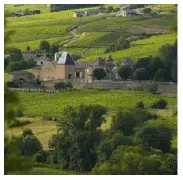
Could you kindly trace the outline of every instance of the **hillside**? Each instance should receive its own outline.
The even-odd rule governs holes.
[[[7,17],[7,23],[8,30],[13,30],[14,32],[8,43],[8,47],[15,47],[19,48],[23,51],[25,51],[28,45],[33,49],[38,49],[40,41],[44,39],[48,41],[52,44],[59,44],[60,50],[65,50],[74,54],[81,55],[83,58],[79,60],[86,61],[94,61],[99,56],[108,57],[109,54],[104,53],[105,48],[113,44],[115,44],[119,37],[123,36],[131,39],[131,48],[110,53],[116,60],[120,60],[126,56],[130,56],[135,61],[140,57],[148,55],[155,55],[160,46],[165,43],[173,44],[177,36],[174,34],[167,34],[169,27],[177,24],[177,7],[174,5],[150,5],[149,7],[155,12],[160,12],[160,16],[156,17],[152,16],[136,17],[126,16],[128,17],[116,17],[117,12],[114,12],[105,14],[93,15],[85,17],[80,17],[76,18],[72,17],[74,12],[79,10],[80,11],[94,8],[89,8],[74,10],[68,10],[56,12],[49,12],[47,5],[39,5],[35,8],[41,10],[41,14],[18,17]],[[5,5],[5,12],[10,12],[22,9],[23,10],[27,8],[34,9],[36,5],[27,5],[15,7],[11,5]],[[154,35],[150,38],[139,40],[139,36],[144,33]],[[119,7],[119,5],[115,5],[114,7]],[[138,39],[135,41],[132,39]]]

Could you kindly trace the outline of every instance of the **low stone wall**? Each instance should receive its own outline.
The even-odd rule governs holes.
[[[104,80],[100,80],[102,81],[95,80],[91,83],[87,83],[83,80],[85,79],[80,80],[78,79],[79,80],[74,80],[73,83],[74,88],[78,89],[87,88],[97,88],[114,89],[131,90],[144,89],[153,83],[150,81],[145,81],[141,82],[137,81],[120,81]],[[31,92],[45,92],[52,93],[60,92],[55,90],[54,89],[54,85],[56,82],[60,82],[60,80],[55,80],[57,81],[48,81],[44,83],[44,87],[45,86],[47,90],[40,89],[36,88],[8,88],[12,91]],[[176,83],[166,82],[156,82],[158,85],[158,91],[165,94],[171,93],[169,94],[177,94],[177,85]]]
[[[47,93],[57,93],[61,91],[55,90],[50,90],[36,89],[21,88],[8,88],[9,91],[18,92],[32,92]]]
[[[96,80],[91,83],[84,83],[83,81],[74,83],[74,87],[77,88],[98,88],[115,89],[120,89],[127,90],[131,89],[131,90],[140,88],[144,88],[143,89],[149,86],[149,85],[153,83],[150,81],[145,81],[141,82],[137,81],[118,81],[106,80],[102,80],[100,81]],[[177,92],[177,84],[169,82],[156,82],[158,85],[158,90],[162,93],[172,93],[176,94]]]

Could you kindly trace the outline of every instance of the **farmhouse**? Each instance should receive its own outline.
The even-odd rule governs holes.
[[[118,12],[116,16],[143,16],[145,15],[141,12],[139,12],[141,11],[137,9],[133,10],[125,10],[121,8]]]
[[[74,12],[73,17],[77,17],[88,16],[92,15],[101,14],[105,12],[105,10],[99,9],[89,9],[91,10],[84,11],[80,11]]]
[[[74,17],[81,17],[85,15],[85,12],[79,11],[81,12],[74,12],[73,18]]]

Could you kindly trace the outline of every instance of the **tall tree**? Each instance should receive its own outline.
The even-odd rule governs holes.
[[[48,41],[46,41],[44,40],[40,42],[40,50],[45,50],[48,54],[50,51],[50,45]]]

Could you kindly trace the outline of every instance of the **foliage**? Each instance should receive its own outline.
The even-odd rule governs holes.
[[[52,46],[51,44],[50,51],[51,56],[54,56],[55,53],[59,51],[59,46],[54,44]]]
[[[40,42],[40,50],[45,50],[48,54],[50,51],[50,45],[48,41],[46,41],[44,40]]]
[[[118,70],[118,73],[120,77],[124,80],[128,79],[130,75],[131,76],[132,75],[132,71],[131,67],[127,65],[122,65],[124,66],[120,66]]]
[[[36,162],[41,163],[46,163],[47,161],[48,153],[46,151],[42,150],[40,150],[40,151],[35,154],[34,153],[34,158]]]
[[[38,139],[33,135],[26,135],[23,139],[22,143],[22,147],[23,153],[24,155],[28,155],[29,156],[34,155],[34,154],[42,149],[42,146]]]
[[[81,8],[92,7],[99,6],[99,4],[50,4],[49,8],[50,10],[50,12],[62,11],[63,10],[77,9]]]
[[[126,49],[130,47],[130,42],[126,39],[124,37],[120,37],[117,41],[116,46],[116,50],[121,50]]]
[[[146,80],[148,75],[146,69],[144,68],[139,68],[135,70],[134,75],[135,79],[138,80]]]
[[[151,105],[151,108],[160,109],[165,109],[167,105],[167,102],[163,99],[161,99]]]
[[[118,146],[123,145],[132,145],[133,143],[132,139],[129,137],[124,136],[120,131],[118,131],[114,133],[109,132],[109,135],[104,139],[103,140],[97,148],[97,158],[99,163],[106,161],[108,161],[109,160],[113,150],[115,150]],[[113,135],[110,135],[111,134]]]
[[[146,57],[145,57],[138,59],[134,66],[135,69],[142,68],[143,68],[147,69],[151,60],[152,60],[152,56],[148,56]]]
[[[146,89],[149,93],[156,94],[158,90],[158,84],[154,82],[152,83],[146,87]]]
[[[136,107],[139,108],[144,109],[145,107],[143,102],[141,101],[137,102],[137,103]]]
[[[22,61],[10,61],[8,65],[6,70],[9,72],[14,71],[22,70],[29,69],[36,66],[36,61],[28,60],[30,61],[26,61],[20,60]]]
[[[28,128],[23,130],[23,134],[21,134],[25,137],[27,135],[34,135],[31,129]]]
[[[11,61],[21,61],[23,57],[22,54],[21,50],[16,48],[13,48],[9,50],[10,58]]]
[[[102,68],[95,68],[93,71],[93,77],[94,77],[98,80],[99,80],[103,79],[106,75],[106,73],[104,69]]]
[[[80,171],[87,171],[93,168],[95,164],[96,160],[96,146],[100,140],[100,132],[99,128],[104,120],[103,116],[106,112],[105,108],[99,105],[81,105],[77,108],[67,107],[64,111],[62,116],[58,122],[58,130],[63,131],[55,137],[50,141],[49,145],[53,147],[57,155],[58,161],[65,168]],[[59,139],[56,141],[54,140]]]
[[[30,46],[28,45],[26,49],[28,51],[30,51]]]
[[[147,145],[154,148],[155,149],[160,149],[165,153],[170,151],[171,145],[172,133],[171,129],[170,129],[166,127],[143,127],[142,130],[141,128],[137,134],[137,138],[138,137],[145,143],[147,143]]]
[[[130,136],[128,135],[132,135],[133,131],[134,128],[139,125],[143,124],[144,121],[147,121],[147,114],[145,110],[138,108],[134,108],[136,109],[125,110],[121,110],[119,111],[113,116],[112,121],[111,127],[112,131],[118,131],[118,130],[123,132],[124,134],[125,135]]]
[[[151,8],[144,8],[143,11],[143,13],[148,14],[152,13],[151,12]]]
[[[61,82],[55,83],[54,87],[56,91],[57,90],[61,90],[72,89],[73,87],[72,83],[68,81],[69,82]]]

